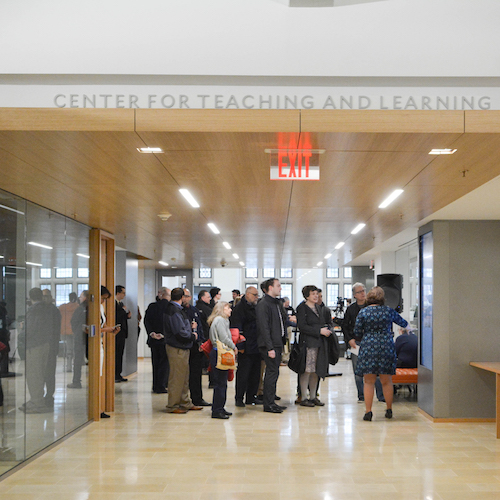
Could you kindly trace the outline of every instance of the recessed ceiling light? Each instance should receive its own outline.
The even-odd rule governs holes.
[[[235,253],[232,254],[234,258],[238,260],[239,259],[239,255]]]
[[[231,249],[231,245],[228,242],[224,241],[223,244],[226,249]]]
[[[220,232],[217,227],[216,227],[214,223],[207,223],[208,227],[211,229],[214,234],[220,234]]]
[[[389,205],[404,192],[402,189],[395,189],[379,206],[379,208],[385,208]]]
[[[90,259],[90,256],[80,253],[77,253],[76,255],[83,258],[88,259]]]
[[[336,251],[337,250],[344,246],[345,242],[339,242],[335,247]]]
[[[200,207],[200,206],[196,200],[194,198],[190,192],[186,189],[179,189],[179,191],[183,196],[190,204],[192,207],[196,208]]]
[[[317,265],[318,267],[322,265],[324,263],[321,261],[317,263]]]
[[[351,234],[356,234],[362,230],[365,226],[367,224],[361,223],[360,222],[351,232]]]
[[[29,245],[35,246],[43,248],[52,250],[53,248],[53,247],[46,245],[30,241],[32,242],[28,242]]]
[[[163,153],[163,151],[161,148],[157,147],[145,147],[143,148],[137,148],[137,150],[141,153],[147,153],[151,154],[158,153]]]
[[[4,259],[4,256],[2,255],[0,255],[0,259]]]
[[[325,255],[324,258],[325,259],[327,259],[331,257],[332,255],[333,254],[329,253]]]
[[[27,260],[26,264],[28,265],[42,267],[42,264],[39,263],[29,262]]]
[[[245,263],[241,261],[238,263],[242,266],[246,265],[245,264]]]
[[[169,265],[168,263],[163,261],[159,261],[159,265],[160,264],[164,266],[169,266]]]
[[[436,155],[446,155],[453,154],[458,150],[456,149],[432,149],[429,153],[429,154]]]

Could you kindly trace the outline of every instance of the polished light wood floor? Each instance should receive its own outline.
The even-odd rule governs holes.
[[[321,385],[321,398],[328,404],[320,409],[294,406],[296,376],[285,367],[281,369],[278,392],[289,407],[284,414],[264,414],[261,407],[234,408],[234,382],[229,386],[227,409],[235,414],[227,421],[211,419],[209,410],[179,415],[163,413],[167,396],[151,394],[150,362],[140,362],[138,375],[117,386],[116,411],[110,419],[91,424],[0,483],[0,499],[5,500],[49,499],[54,500],[156,500],[168,498],[207,500],[256,499],[384,500],[389,499],[455,500],[459,499],[496,500],[500,498],[500,440],[496,440],[494,424],[433,424],[418,414],[416,402],[403,395],[394,403],[394,420],[384,419],[385,404],[374,403],[374,421],[363,422],[364,406],[357,403],[351,363],[342,359],[331,371],[342,372],[344,376],[327,378]],[[211,400],[211,392],[207,388],[204,399]]]

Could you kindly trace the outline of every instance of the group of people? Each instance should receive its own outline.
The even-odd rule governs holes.
[[[301,337],[295,341],[303,344],[305,351],[304,369],[298,374],[297,403],[304,407],[324,406],[318,395],[320,380],[326,376],[331,362],[333,327],[331,312],[322,302],[320,289],[313,285],[305,286],[302,291],[304,301],[289,315],[281,298],[281,283],[273,277],[260,284],[264,296],[259,299],[258,289],[250,285],[242,296],[233,294],[233,304],[220,300],[220,289],[201,290],[195,307],[191,303],[191,292],[187,289],[159,289],[157,301],[149,306],[145,316],[148,344],[152,349],[153,393],[168,393],[167,412],[181,414],[211,406],[213,418],[228,419],[232,413],[226,410],[228,371],[217,367],[217,340],[237,354],[238,366],[236,372],[235,407],[262,404],[264,412],[282,413],[287,407],[279,404],[276,390],[288,326],[297,326]],[[386,418],[392,418],[393,389],[391,376],[395,373],[397,359],[392,330],[393,322],[406,329],[408,323],[392,309],[384,305],[383,288],[375,287],[367,294],[363,284],[357,282],[353,287],[354,302],[347,308],[342,326],[346,342],[350,348],[359,401],[366,404],[365,420],[371,420],[373,399],[376,390],[378,398],[386,403]],[[212,404],[203,399],[201,379],[203,370],[203,347],[208,339],[213,346],[209,354],[210,384],[214,389]],[[239,335],[231,335],[232,327]]]

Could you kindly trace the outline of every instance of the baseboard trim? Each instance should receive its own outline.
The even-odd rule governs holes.
[[[495,423],[497,419],[493,418],[435,418],[433,417],[423,410],[419,408],[418,411],[421,415],[434,423]]]

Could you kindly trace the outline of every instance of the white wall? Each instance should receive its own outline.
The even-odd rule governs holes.
[[[271,0],[144,0],[140,3],[130,0],[48,0],[37,2],[30,0],[4,0],[0,5],[0,44],[3,74],[90,74],[219,75],[390,76],[500,76],[500,51],[491,49],[500,46],[500,2],[493,0],[396,0],[333,8],[291,8]]]

